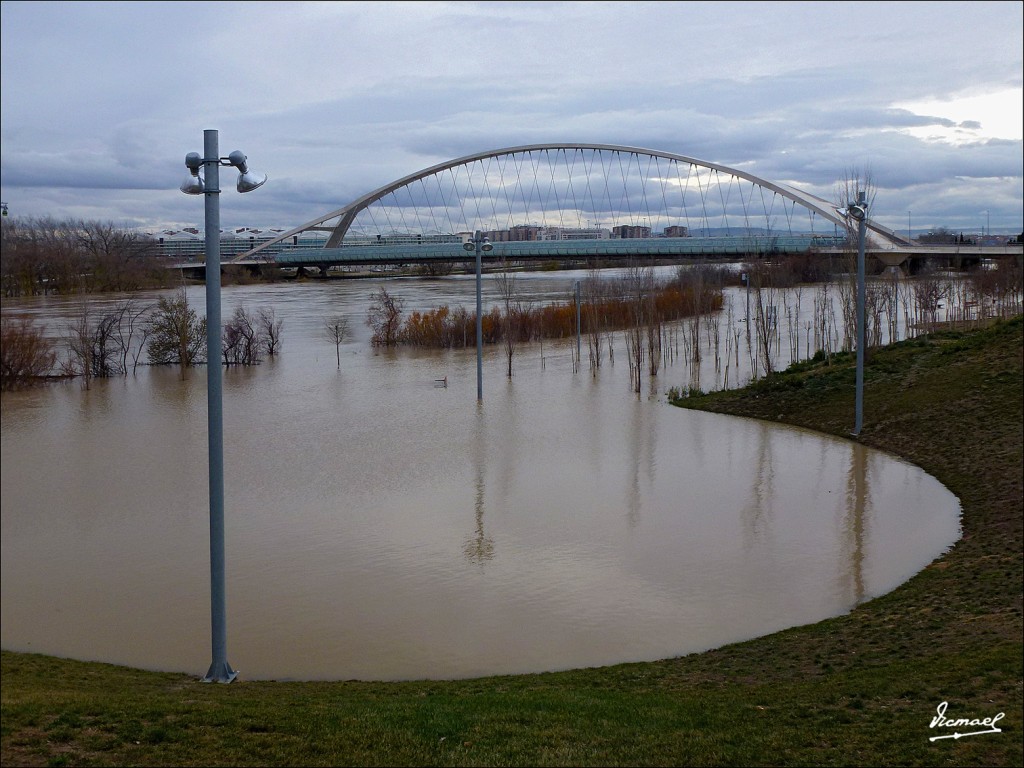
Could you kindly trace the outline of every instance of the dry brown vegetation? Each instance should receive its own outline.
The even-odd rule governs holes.
[[[52,342],[45,337],[43,328],[37,327],[29,318],[3,317],[0,321],[0,389],[11,390],[29,386],[51,373],[57,357]]]

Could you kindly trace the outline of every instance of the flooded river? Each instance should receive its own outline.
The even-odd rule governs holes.
[[[836,615],[899,585],[952,545],[959,536],[959,503],[940,483],[913,466],[847,441],[774,424],[674,409],[663,393],[690,380],[681,367],[665,366],[640,396],[631,391],[624,345],[595,372],[573,367],[574,340],[519,347],[511,380],[501,348],[485,349],[482,404],[476,401],[476,350],[374,350],[363,322],[375,280],[225,287],[223,309],[273,307],[283,324],[281,354],[259,366],[224,371],[228,661],[247,679],[374,679],[453,678],[574,668],[682,655]],[[55,384],[3,395],[1,412],[2,648],[202,675],[210,661],[208,520],[205,369],[144,368],[124,378]],[[415,310],[447,303],[474,309],[473,279],[384,281]],[[56,329],[77,311],[75,299],[37,299],[4,303],[4,312],[33,314]],[[578,274],[523,275],[522,285],[540,300],[566,299]],[[322,330],[327,316],[349,315],[354,336],[341,346],[341,364]],[[202,313],[202,286],[188,289],[190,300]]]

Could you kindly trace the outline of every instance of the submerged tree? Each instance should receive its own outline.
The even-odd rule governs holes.
[[[276,319],[274,308],[263,307],[257,313],[257,323],[261,334],[263,349],[271,357],[275,356],[280,349],[281,341],[281,333],[283,326],[283,320]]]
[[[43,329],[36,327],[30,319],[5,317],[0,320],[0,389],[11,390],[28,386],[48,375],[56,362],[56,354],[51,341],[45,337]]]
[[[513,359],[518,341],[520,336],[523,317],[522,308],[517,296],[516,273],[510,272],[506,263],[502,270],[494,276],[495,283],[505,309],[503,320],[502,336],[507,360],[507,376],[512,379],[513,373]]]
[[[196,312],[189,306],[184,289],[179,289],[172,298],[160,297],[150,324],[150,335],[148,347],[149,360],[153,364],[181,364],[183,378],[186,369],[204,361],[207,355],[206,342],[206,319],[198,317]]]
[[[224,326],[222,336],[222,345],[221,354],[226,365],[255,365],[261,362],[264,345],[261,330],[245,308],[240,306],[236,308],[231,318]]]
[[[103,378],[119,375],[128,375],[130,357],[133,372],[137,366],[150,332],[147,317],[153,307],[130,299],[117,303],[98,316],[94,316],[90,303],[85,303],[75,321],[67,326],[65,332],[67,358],[59,363],[63,376],[84,377],[84,386],[88,390],[92,378]]]
[[[326,320],[324,330],[326,338],[334,344],[336,349],[337,366],[340,370],[340,346],[349,336],[349,319],[342,315],[337,315]]]
[[[371,303],[368,309],[366,323],[373,330],[372,343],[377,346],[393,346],[398,343],[404,309],[404,299],[390,294],[383,287],[371,294]]]

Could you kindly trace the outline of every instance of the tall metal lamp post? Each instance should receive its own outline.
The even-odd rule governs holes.
[[[487,237],[482,235],[482,231],[476,230],[472,240],[468,240],[462,245],[466,251],[475,251],[476,289],[476,333],[477,355],[477,395],[478,401],[482,401],[482,252],[489,252],[493,250],[493,246]]]
[[[866,323],[865,315],[866,297],[865,274],[865,245],[868,207],[865,191],[859,191],[857,202],[837,211],[842,215],[853,219],[858,222],[857,296],[857,330],[855,416],[854,437],[859,436],[863,423],[863,402]]]
[[[249,171],[244,154],[236,149],[226,159],[219,156],[218,130],[204,130],[204,155],[188,153],[184,163],[191,173],[179,188],[186,194],[205,195],[205,265],[208,379],[207,383],[208,411],[211,594],[212,663],[203,681],[229,683],[238,676],[227,661],[224,535],[224,495],[222,373],[219,358],[221,340],[220,211],[219,166],[235,166],[241,172],[235,186],[240,194],[251,191],[266,183],[267,176]]]

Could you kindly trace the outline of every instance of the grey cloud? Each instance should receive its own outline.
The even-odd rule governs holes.
[[[224,199],[222,217],[240,224],[295,225],[345,204],[361,194],[429,165],[487,149],[533,143],[585,141],[655,148],[748,169],[770,180],[792,181],[827,197],[843,168],[870,163],[892,211],[933,197],[945,204],[998,209],[1000,221],[1020,222],[1021,141],[990,141],[951,146],[916,139],[900,131],[931,126],[972,136],[984,122],[914,114],[893,104],[942,98],[982,87],[1021,86],[1021,6],[1007,3],[873,4],[870,12],[836,3],[745,4],[743,17],[712,3],[472,3],[393,6],[388,3],[250,4],[242,16],[233,3],[128,3],[114,15],[98,4],[5,3],[2,52],[5,77],[1,112],[3,197],[15,210],[60,215],[66,210],[108,211],[110,219],[196,222],[202,207],[178,192],[185,152],[201,150],[203,128],[220,128],[223,154],[240,147],[273,181],[256,194]],[[237,56],[241,36],[263,51],[257,58]],[[956,55],[935,42],[956,27]]]

